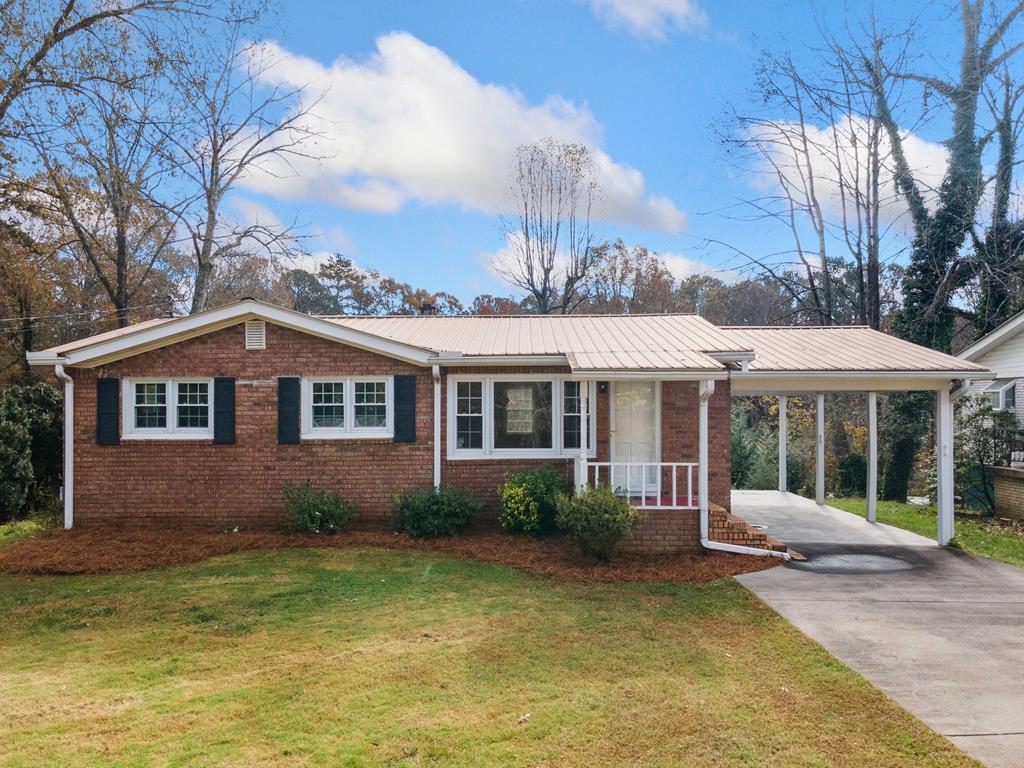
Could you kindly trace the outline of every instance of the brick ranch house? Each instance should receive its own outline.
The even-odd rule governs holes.
[[[362,524],[388,524],[394,494],[443,483],[459,486],[483,498],[492,521],[497,511],[496,488],[507,472],[544,463],[557,467],[575,487],[610,482],[646,513],[628,545],[640,551],[698,551],[704,548],[784,556],[784,548],[730,516],[730,397],[738,393],[819,393],[819,468],[823,467],[822,392],[869,390],[873,449],[875,390],[934,389],[942,424],[951,423],[951,390],[970,378],[986,378],[987,369],[863,328],[720,328],[695,315],[610,316],[316,317],[250,299],[189,316],[152,320],[28,355],[32,365],[52,366],[65,388],[65,525],[267,527],[281,524],[284,485],[308,480],[352,500]],[[941,478],[952,471],[951,430],[939,447]],[[785,428],[780,433],[780,454],[785,457]]]

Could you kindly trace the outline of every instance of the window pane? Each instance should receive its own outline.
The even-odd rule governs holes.
[[[481,449],[483,445],[483,407],[482,382],[458,382],[456,386],[456,447],[462,449]]]
[[[317,428],[344,428],[344,381],[335,382],[312,382],[312,427]]]
[[[494,387],[494,448],[499,449],[550,449],[552,445],[552,386],[550,382],[495,382]]]
[[[1015,394],[1016,384],[1010,386],[1005,390],[1003,398],[1004,400],[1004,407],[1007,409],[1011,409],[1015,407]]]
[[[194,382],[192,383],[178,383],[177,388],[177,428],[209,428],[209,399],[208,384],[204,382]]]
[[[580,382],[568,381],[564,383],[563,398],[563,447],[567,449],[578,449],[580,445],[580,434],[581,430],[580,415]],[[588,433],[588,448],[592,448],[594,444],[594,437],[592,428]],[[590,400],[588,396],[587,414],[590,415]]]
[[[386,382],[364,382],[356,381],[354,385],[354,419],[356,428],[386,428]]]
[[[135,383],[135,427],[141,429],[165,429],[167,425],[167,402],[166,383],[162,382]]]

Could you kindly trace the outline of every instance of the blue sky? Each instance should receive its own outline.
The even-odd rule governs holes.
[[[729,276],[746,264],[712,239],[760,254],[785,246],[786,234],[765,223],[739,223],[720,211],[752,192],[752,179],[726,160],[713,132],[728,103],[749,105],[758,46],[804,48],[818,39],[818,25],[841,25],[847,13],[835,3],[668,0],[516,0],[343,3],[311,0],[290,5],[272,31],[283,84],[322,93],[331,129],[317,150],[330,157],[314,167],[301,166],[293,179],[259,179],[233,198],[241,215],[270,215],[307,225],[308,248],[319,253],[340,250],[360,264],[431,290],[447,290],[467,300],[482,292],[511,293],[486,264],[503,247],[496,214],[507,176],[507,152],[527,134],[560,131],[583,137],[607,159],[621,184],[611,196],[609,219],[599,224],[599,235],[649,247],[667,258],[680,275],[696,270]],[[942,13],[928,32],[933,40],[946,40]]]

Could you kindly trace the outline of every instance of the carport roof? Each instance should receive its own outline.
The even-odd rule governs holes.
[[[748,371],[755,373],[811,373],[832,374],[849,372],[886,374],[915,373],[949,374],[952,379],[977,374],[980,379],[991,373],[988,368],[861,326],[797,327],[726,327],[722,329],[734,342],[751,350],[754,356],[748,365]]]

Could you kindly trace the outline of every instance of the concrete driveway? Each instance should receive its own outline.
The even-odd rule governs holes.
[[[763,491],[733,492],[733,511],[808,557],[807,561],[742,576],[737,579],[799,628],[934,729],[992,768],[1024,768],[1024,570],[937,546],[933,540],[881,524],[871,524],[854,515],[791,494]]]

